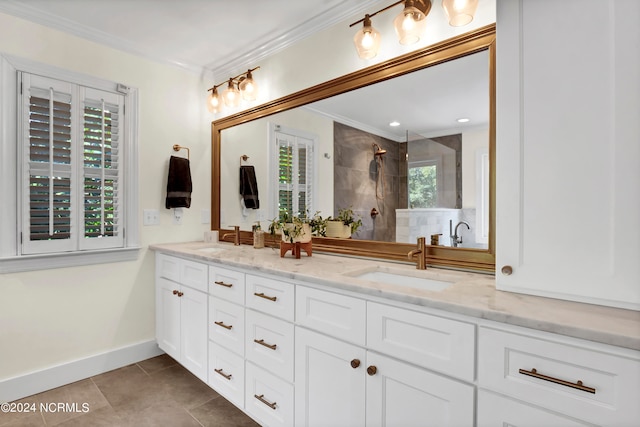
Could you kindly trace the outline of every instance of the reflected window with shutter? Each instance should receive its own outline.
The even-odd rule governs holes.
[[[277,211],[271,213],[274,217],[286,214],[292,216],[304,216],[314,213],[314,189],[313,185],[315,168],[314,163],[314,147],[317,137],[302,131],[275,126],[273,132],[271,132],[273,152],[272,158],[276,160],[277,180],[275,187],[277,189],[276,200],[274,200]]]

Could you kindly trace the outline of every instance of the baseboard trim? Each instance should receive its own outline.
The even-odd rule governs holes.
[[[29,396],[74,382],[134,363],[165,353],[158,346],[156,340],[150,340],[119,348],[34,372],[0,381],[0,402],[9,402]]]

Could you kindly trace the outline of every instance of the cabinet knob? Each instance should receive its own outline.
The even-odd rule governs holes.
[[[352,368],[356,369],[357,368],[359,367],[361,363],[359,359],[353,359],[350,363]]]
[[[506,265],[501,268],[501,273],[504,275],[508,276],[512,274],[513,273],[513,269],[511,266],[507,265]]]
[[[377,367],[373,365],[367,367],[367,374],[371,376],[374,376],[377,372]]]
[[[173,295],[177,295],[178,293],[178,291],[176,290],[174,290],[172,291]]]
[[[177,295],[179,297],[181,297],[185,294],[182,292],[178,292]]]

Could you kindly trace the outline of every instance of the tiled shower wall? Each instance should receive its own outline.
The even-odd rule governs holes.
[[[384,241],[395,241],[396,233],[396,209],[406,205],[407,190],[406,185],[406,145],[365,132],[334,121],[334,211],[331,215],[337,215],[338,209],[351,207],[362,218],[363,226],[353,237],[360,239]],[[385,190],[383,199],[376,199],[376,179],[378,171],[373,148],[374,142],[387,151],[383,157]],[[373,207],[380,213],[374,220],[370,214]]]

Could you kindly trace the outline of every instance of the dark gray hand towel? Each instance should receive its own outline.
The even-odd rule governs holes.
[[[244,203],[246,208],[255,209],[259,209],[258,187],[256,180],[255,171],[253,166],[240,166],[240,193],[243,197]]]
[[[171,156],[170,160],[167,185],[166,209],[184,207],[189,208],[191,203],[192,182],[190,172],[190,164],[188,159],[180,157]]]

